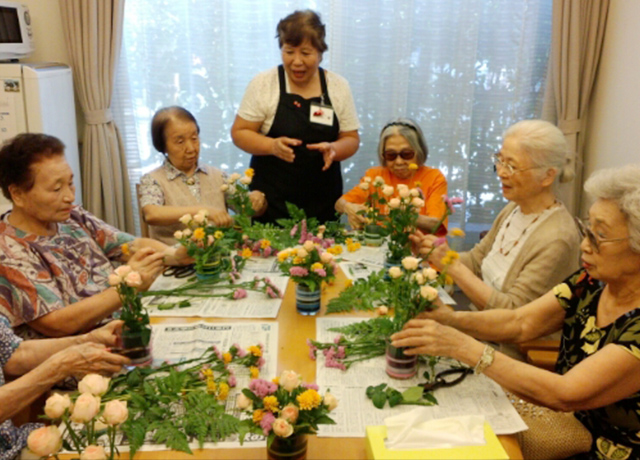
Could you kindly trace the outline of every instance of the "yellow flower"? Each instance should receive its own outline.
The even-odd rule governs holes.
[[[218,395],[217,393],[217,398],[219,401],[223,401],[227,399],[229,392],[229,386],[226,382],[222,382],[219,384]]]
[[[293,259],[294,266],[295,265],[299,265],[303,263],[304,263],[304,257],[300,257],[296,256]]]
[[[345,288],[346,288],[350,287],[353,283],[353,280],[349,279],[347,279],[347,281],[345,283]]]
[[[203,375],[208,378],[212,378],[214,374],[212,369],[209,368],[207,369],[202,370]]]
[[[353,239],[351,238],[347,238],[345,241],[346,244],[349,245],[353,243]]]
[[[318,407],[322,403],[322,398],[317,391],[312,389],[308,389],[301,394],[296,397],[297,401],[301,410],[311,410]]]
[[[450,233],[451,233],[451,236],[458,237],[463,237],[465,236],[465,232],[462,229],[458,228],[453,228]]]
[[[419,181],[415,181],[414,183],[414,187],[416,188],[420,188],[422,185],[423,184]]]
[[[223,354],[223,362],[226,364],[230,363],[232,359],[231,353],[227,352]]]
[[[253,254],[251,249],[249,248],[244,248],[241,254],[243,258],[250,258],[252,255]]]
[[[249,347],[248,348],[248,352],[254,356],[259,357],[261,357],[263,353],[262,354],[262,349],[258,346],[253,345]]]
[[[418,165],[416,163],[412,163],[408,166],[409,170],[413,170],[414,171],[418,169]]]
[[[263,401],[264,409],[275,413],[279,410],[279,402],[276,396],[271,395],[263,398]]]
[[[252,366],[249,368],[250,372],[250,378],[253,379],[257,379],[259,376],[259,370],[257,367],[253,366]]]
[[[254,423],[258,423],[262,420],[264,413],[265,412],[261,409],[258,409],[253,412],[253,421]]]
[[[205,236],[205,232],[203,228],[201,227],[199,227],[194,230],[192,239],[193,238],[195,240],[200,240],[204,239]]]
[[[207,378],[207,393],[212,394],[214,394],[216,390],[216,384],[213,378]]]
[[[279,376],[278,378],[277,376],[273,378],[272,381],[274,384],[279,385]]]
[[[277,258],[279,262],[284,262],[289,256],[289,252],[285,250],[286,251],[283,251],[279,252]]]
[[[327,249],[327,252],[331,253],[329,254],[337,255],[341,254],[343,251],[343,249],[341,245],[336,245]]]
[[[127,243],[123,243],[125,244],[122,244],[121,248],[123,255],[128,256],[130,255],[130,251],[129,244]]]
[[[321,269],[323,268],[323,264],[319,262],[315,262],[317,263],[312,264],[310,268],[311,268],[311,270]]]
[[[260,244],[262,249],[265,249],[271,245],[271,242],[269,240],[263,239],[262,239]]]
[[[450,265],[452,262],[451,258],[448,256],[446,256],[441,259],[441,264],[445,265]]]
[[[458,260],[459,259],[459,255],[456,251],[452,250],[448,250],[450,251],[447,251],[446,256],[451,258],[452,261]]]
[[[249,177],[254,177],[255,173],[254,169],[252,168],[248,168],[245,172],[244,174]]]
[[[452,277],[448,274],[445,275],[445,279],[444,281],[446,285],[453,285],[454,283],[454,281]]]
[[[361,247],[361,246],[360,242],[354,242],[350,244],[347,244],[347,251],[350,252],[354,252],[360,249]]]
[[[214,237],[215,239],[219,239],[223,238],[224,234],[222,231],[218,230],[214,233]]]

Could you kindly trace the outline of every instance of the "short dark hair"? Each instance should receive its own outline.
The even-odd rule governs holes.
[[[299,46],[304,40],[309,40],[312,45],[318,52],[323,53],[329,49],[325,41],[325,26],[321,21],[320,16],[315,12],[311,10],[297,10],[280,21],[277,26],[276,31],[276,38],[278,38],[279,46],[281,49],[285,43],[294,46]]]
[[[165,132],[166,126],[170,120],[175,119],[193,122],[196,126],[198,134],[200,133],[200,128],[193,114],[183,107],[175,106],[170,106],[158,110],[154,115],[151,122],[151,136],[153,145],[156,149],[158,151],[166,155],[166,139]]]
[[[64,154],[65,145],[57,137],[38,133],[22,133],[5,142],[0,151],[0,185],[3,194],[7,199],[12,200],[9,187],[14,184],[22,190],[29,191],[34,185],[35,179],[31,166],[47,158]]]

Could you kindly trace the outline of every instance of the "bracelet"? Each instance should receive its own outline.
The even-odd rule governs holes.
[[[484,372],[494,361],[495,355],[495,349],[488,345],[485,345],[483,352],[479,360],[474,368],[474,374],[480,374]]]

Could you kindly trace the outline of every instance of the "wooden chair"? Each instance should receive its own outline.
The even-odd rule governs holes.
[[[149,224],[145,221],[143,212],[140,205],[140,186],[139,182],[136,186],[136,195],[138,207],[138,211],[141,231],[141,236],[144,238],[149,238]]]
[[[525,354],[527,362],[536,366],[547,370],[554,371],[556,362],[558,358],[560,341],[558,340],[534,340],[532,341],[524,342],[518,345],[523,354]]]

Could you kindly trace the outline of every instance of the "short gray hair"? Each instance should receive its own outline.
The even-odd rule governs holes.
[[[613,168],[605,169],[594,172],[584,185],[584,189],[592,198],[610,200],[616,203],[618,207],[627,220],[627,226],[630,237],[630,246],[634,252],[640,253],[640,165],[636,164],[618,168]]]
[[[569,150],[564,134],[554,125],[546,120],[522,120],[509,127],[503,135],[503,140],[512,137],[517,138],[519,146],[530,156],[534,165],[543,168],[554,169],[559,182],[570,182],[575,176],[574,156]]]
[[[421,166],[426,162],[428,155],[428,147],[422,131],[419,125],[413,120],[409,118],[398,118],[392,120],[385,125],[381,132],[378,147],[378,155],[381,166],[385,166],[386,163],[383,156],[386,141],[390,136],[399,135],[405,138],[416,154],[416,162]]]

